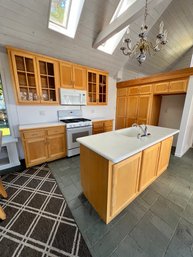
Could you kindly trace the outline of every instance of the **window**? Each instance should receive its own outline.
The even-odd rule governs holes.
[[[127,27],[117,33],[107,40],[104,44],[100,45],[97,49],[98,49],[109,54],[113,54],[114,51],[125,33],[127,29]],[[109,24],[111,23],[127,10],[133,3],[137,1],[138,0],[121,0],[118,5],[112,18]]]
[[[74,38],[82,10],[83,6],[85,0],[51,0],[51,3],[49,21],[48,28],[58,32],[72,38]]]
[[[3,136],[7,136],[10,135],[10,131],[8,121],[6,108],[3,92],[3,88],[1,76],[0,77],[0,129],[3,133]]]

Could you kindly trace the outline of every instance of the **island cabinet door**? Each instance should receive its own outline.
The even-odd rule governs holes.
[[[159,162],[158,167],[157,176],[158,176],[167,169],[170,157],[171,150],[173,139],[173,137],[170,137],[161,142],[161,146]]]
[[[140,176],[139,189],[140,193],[142,191],[156,178],[157,174],[159,157],[160,152],[160,148],[161,142],[150,147],[143,151],[142,158],[142,162]]]
[[[141,159],[141,153],[139,153],[113,166],[112,177],[112,187],[111,208],[111,216],[115,216],[117,214],[127,206],[136,196],[138,192],[139,175]]]

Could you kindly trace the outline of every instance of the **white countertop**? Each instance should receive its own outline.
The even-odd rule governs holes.
[[[138,139],[137,136],[132,136],[130,137],[122,134],[127,134],[130,128],[123,129],[110,132],[103,133],[80,138],[77,139],[78,142],[92,150],[98,154],[111,161],[115,163],[119,162],[145,149],[165,139],[178,133],[179,130],[147,125],[148,131],[151,135]]]
[[[65,126],[66,125],[62,122],[50,122],[48,123],[39,123],[29,124],[21,125],[19,126],[19,130],[34,129],[38,128],[42,128],[56,126],[61,126],[61,125]]]

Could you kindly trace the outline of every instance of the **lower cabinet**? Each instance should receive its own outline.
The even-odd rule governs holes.
[[[173,138],[171,137],[169,138],[168,138],[161,142],[160,156],[158,166],[157,172],[157,176],[158,176],[162,173],[167,169],[170,157],[170,154],[172,146]]]
[[[93,129],[92,133],[95,134],[103,133],[105,132],[112,131],[113,129],[113,120],[102,120],[98,121],[93,121],[92,126],[93,124]]]
[[[114,163],[108,160],[86,147],[82,145],[80,147],[81,182],[84,194],[90,203],[95,209],[104,222],[107,224],[113,219],[141,193],[167,168],[169,161],[171,148],[173,137],[170,137],[149,147],[138,153],[118,163]]]
[[[112,182],[113,180],[112,188],[111,209],[111,215],[114,215],[128,205],[128,203],[132,201],[135,197],[138,192],[139,175],[140,171],[141,156],[141,152],[117,164],[113,165],[112,176]]]
[[[26,167],[29,167],[40,164],[44,162],[53,160],[67,156],[66,155],[66,142],[65,127],[63,126],[58,126],[54,127],[35,129],[20,130],[24,152],[25,157]]]
[[[140,176],[139,185],[139,191],[141,191],[145,189],[148,185],[152,183],[152,181],[156,178],[157,174],[158,164],[160,153],[160,147],[161,143],[158,143],[146,149],[142,152],[142,159]]]

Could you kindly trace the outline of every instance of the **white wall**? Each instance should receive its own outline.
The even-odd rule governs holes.
[[[158,125],[164,127],[179,129],[180,127],[181,120],[184,106],[185,99],[185,95],[169,95],[167,96],[162,96],[162,100],[160,112],[159,121]],[[178,137],[178,135],[175,135],[174,137],[173,146],[176,146]]]
[[[178,139],[175,155],[179,157],[183,156],[187,150],[191,147],[192,147],[193,141],[193,76],[191,76],[189,80],[189,83],[186,98],[183,112],[182,119],[180,127],[180,131]]]
[[[53,122],[57,121],[57,110],[72,109],[77,109],[77,107],[67,107],[59,105],[60,106],[34,106],[16,105],[10,72],[7,55],[4,49],[0,49],[0,73],[2,74],[3,88],[4,86],[6,104],[7,104],[9,122],[10,124],[12,135],[19,138],[19,132],[18,127],[19,125],[35,123],[49,122]],[[108,106],[87,106],[81,107],[83,112],[83,117],[94,118],[100,118],[115,119],[116,101],[116,82],[113,78],[109,77],[109,83]],[[18,147],[20,158],[23,158],[23,153],[20,140],[19,141],[19,145]]]

